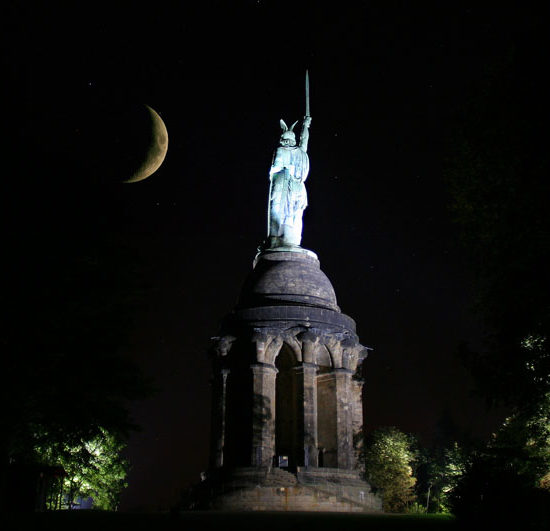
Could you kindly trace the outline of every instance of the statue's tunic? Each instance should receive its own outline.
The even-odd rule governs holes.
[[[299,245],[301,240],[302,224],[302,214],[307,205],[307,193],[304,183],[307,178],[309,170],[309,159],[307,153],[298,146],[280,146],[275,152],[270,172],[271,185],[269,227],[269,236],[278,238],[281,244]]]

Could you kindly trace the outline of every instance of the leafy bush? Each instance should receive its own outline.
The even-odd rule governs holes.
[[[414,487],[416,480],[413,476],[413,470],[412,466],[417,457],[416,453],[413,449],[415,442],[413,438],[394,427],[386,427],[375,430],[367,439],[365,447],[365,458],[366,478],[374,488],[382,494],[384,510],[388,512],[404,512],[415,499]]]

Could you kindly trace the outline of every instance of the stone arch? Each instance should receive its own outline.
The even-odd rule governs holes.
[[[284,343],[288,345],[293,351],[297,362],[302,362],[302,345],[300,341],[294,336],[286,336],[284,339]]]
[[[277,336],[278,337],[272,337],[267,343],[264,353],[262,362],[264,362],[271,365],[275,365],[275,361],[283,345],[283,341],[282,338]]]
[[[341,342],[337,341],[333,342],[327,344],[327,348],[329,352],[332,362],[332,366],[335,368],[342,368],[342,347]]]
[[[320,367],[333,367],[333,363],[332,358],[327,347],[323,344],[319,344],[316,353],[316,364]]]

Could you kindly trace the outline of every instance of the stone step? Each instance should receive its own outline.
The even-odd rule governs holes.
[[[282,511],[321,511],[344,512],[381,512],[381,505],[378,498],[370,493],[362,502],[350,497],[340,495],[336,490],[324,489],[309,486],[300,485],[292,487],[276,487],[258,486],[254,488],[243,488],[224,493],[215,500],[212,508],[221,510]]]

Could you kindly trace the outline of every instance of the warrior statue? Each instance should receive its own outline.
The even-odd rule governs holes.
[[[307,205],[307,195],[305,185],[309,170],[309,161],[307,150],[311,120],[309,113],[309,79],[306,71],[306,114],[303,121],[299,144],[296,146],[296,138],[293,130],[298,122],[295,122],[289,129],[284,121],[280,120],[282,131],[280,139],[280,145],[275,151],[269,174],[270,182],[270,188],[268,214],[268,238],[265,244],[268,249],[295,247],[300,245],[302,233],[302,218],[303,212]]]

